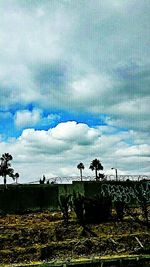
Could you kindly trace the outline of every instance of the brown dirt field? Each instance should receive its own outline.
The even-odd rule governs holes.
[[[14,263],[25,263],[58,259],[67,259],[78,258],[84,256],[92,257],[96,256],[117,255],[122,255],[137,254],[141,249],[137,238],[145,248],[150,245],[150,233],[147,228],[147,227],[140,223],[127,218],[125,218],[123,222],[115,220],[111,222],[96,224],[88,224],[86,228],[84,228],[78,224],[74,214],[70,214],[70,220],[68,226],[64,225],[61,213],[54,213],[47,211],[44,212],[32,213],[24,215],[12,215],[0,216],[0,264],[5,263],[9,264]]]

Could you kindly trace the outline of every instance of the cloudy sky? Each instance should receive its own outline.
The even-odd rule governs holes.
[[[84,175],[90,175],[89,165],[92,159],[97,158],[101,160],[106,174],[113,173],[112,167],[117,168],[120,174],[150,174],[150,143],[149,139],[150,121],[150,110],[149,106],[150,100],[150,77],[149,73],[150,65],[149,55],[150,51],[150,0],[131,0],[30,0],[0,0],[0,154],[8,152],[14,157],[12,166],[20,173],[20,182],[37,181],[44,173],[47,178],[55,176],[78,175],[77,164],[82,161],[85,165]]]

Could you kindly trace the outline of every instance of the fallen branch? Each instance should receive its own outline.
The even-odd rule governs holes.
[[[135,238],[142,249],[143,247],[144,249],[144,247],[138,238],[139,237],[135,237]]]

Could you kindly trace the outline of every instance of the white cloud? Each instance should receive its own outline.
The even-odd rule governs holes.
[[[50,114],[46,115],[48,116],[43,116],[40,123],[41,123],[41,126],[50,125],[56,122],[57,120],[58,122],[61,118],[62,117],[58,114],[54,114],[52,113]]]
[[[26,110],[17,111],[16,114],[15,119],[15,123],[17,127],[22,127],[20,128],[27,126],[29,127],[32,126],[36,125],[40,120],[41,118],[41,111],[37,109],[33,109],[32,111]]]
[[[132,116],[140,114],[140,116],[142,116],[146,114],[147,114],[148,108],[149,110],[150,97],[141,97],[143,98],[139,98],[126,101],[127,102],[119,103],[117,104],[115,109],[118,111],[119,115],[121,115],[125,113],[127,115],[132,115]]]
[[[83,145],[89,145],[90,143],[94,143],[92,142],[99,137],[99,131],[93,128],[89,128],[86,124],[80,123],[78,124],[74,121],[71,122],[61,123],[51,130],[51,136],[59,140],[63,140],[67,142],[75,142],[76,144]]]
[[[31,110],[18,110],[15,114],[14,118],[15,122],[15,125],[20,128],[31,127],[31,126],[40,125],[41,127],[43,126],[50,125],[56,121],[59,121],[60,117],[60,115],[56,114],[49,114],[45,116],[43,113],[44,112],[40,109],[38,109],[34,108],[34,109],[30,111]]]
[[[39,179],[44,173],[49,177],[55,176],[74,175],[78,175],[77,164],[82,161],[85,165],[84,175],[92,175],[92,173],[89,169],[90,162],[95,158],[99,158],[104,166],[104,172],[109,173],[112,166],[118,168],[120,174],[122,173],[135,174],[148,174],[149,170],[148,168],[150,159],[149,154],[150,146],[144,143],[140,144],[131,143],[134,134],[134,140],[138,138],[137,134],[132,132],[126,131],[119,132],[110,130],[108,126],[104,126],[90,127],[85,124],[78,123],[71,121],[67,122],[58,124],[57,126],[46,131],[42,130],[27,129],[23,130],[21,136],[16,139],[1,142],[0,150],[0,154],[7,152],[11,153],[14,158],[13,165],[16,170],[20,172],[20,181],[23,182],[31,181]]]
[[[100,74],[98,75],[94,74],[90,74],[84,77],[81,77],[81,79],[74,81],[73,82],[71,86],[72,88],[72,93],[74,98],[76,99],[80,99],[81,103],[82,101],[82,99],[90,99],[91,102],[93,99],[97,99],[97,97],[101,97],[108,91],[114,87],[113,82],[109,76],[108,77],[104,74],[105,75]]]
[[[124,150],[120,149],[116,152],[116,155],[122,157],[131,157],[135,156],[142,157],[150,157],[150,145],[144,144],[140,144],[142,145],[134,145],[130,147],[124,148]]]

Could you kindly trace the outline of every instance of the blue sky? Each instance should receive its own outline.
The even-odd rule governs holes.
[[[121,174],[149,174],[150,151],[149,134],[150,124],[149,115],[150,92],[149,88],[150,80],[149,75],[150,31],[149,27],[150,21],[150,1],[130,0],[125,1],[107,0],[103,1],[47,0],[34,1],[0,0],[0,124],[0,153],[8,152],[12,154],[14,166],[20,173],[20,181],[36,180],[41,177],[43,173],[48,177],[70,175],[78,175],[77,167],[78,161],[83,161],[85,165],[85,175],[90,175],[89,164],[93,158],[99,158],[104,166],[105,173],[111,173],[111,166],[116,167]]]

